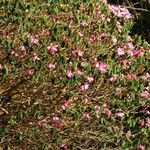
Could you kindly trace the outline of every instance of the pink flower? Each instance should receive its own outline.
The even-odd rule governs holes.
[[[13,55],[15,55],[16,52],[13,50],[11,50],[10,54]]]
[[[65,78],[61,76],[60,77],[59,79],[62,80]]]
[[[83,56],[83,52],[77,49],[75,50],[73,50],[72,53],[75,57],[76,56],[82,57]]]
[[[16,57],[19,57],[19,54],[17,53],[16,52],[14,56]]]
[[[89,99],[87,98],[86,99],[85,97],[84,102],[86,105],[89,101]]]
[[[20,48],[22,52],[26,52],[26,47],[22,45]]]
[[[127,80],[132,80],[136,79],[136,74],[132,73],[128,73],[126,77]]]
[[[109,108],[104,108],[104,114],[106,114],[109,118],[112,114],[111,110],[107,109]]]
[[[135,58],[136,57],[139,57],[144,55],[144,52],[141,50],[136,50],[134,53]]]
[[[134,54],[134,52],[130,49],[128,49],[127,53],[129,54],[127,55],[133,56]]]
[[[10,54],[15,57],[18,57],[19,56],[18,53],[17,53],[13,50],[11,50]]]
[[[122,118],[124,115],[125,114],[121,112],[117,112],[116,114],[115,112],[115,116],[118,118]]]
[[[102,41],[106,41],[108,38],[109,37],[107,33],[102,33],[98,38],[98,40]],[[97,37],[96,36],[96,38],[97,38]]]
[[[74,75],[71,70],[68,70],[67,72],[67,76],[68,78],[72,78]]]
[[[150,79],[150,75],[147,71],[147,73],[141,77],[142,79],[147,81],[148,80]],[[148,82],[150,83],[150,81]],[[150,84],[148,85],[150,86]]]
[[[103,73],[106,73],[108,69],[108,65],[101,62],[102,63],[99,63],[98,71],[99,70],[100,70],[102,74]]]
[[[147,71],[146,76],[146,78],[150,78],[150,75]]]
[[[139,123],[142,127],[146,124],[145,123],[144,119],[143,119],[139,121]]]
[[[98,61],[97,61],[96,57],[93,62],[92,62],[96,68],[100,71],[102,72],[100,73],[106,73],[108,69],[108,65],[102,62]]]
[[[65,128],[65,124],[64,123],[60,123],[56,125],[58,126],[57,127],[61,128],[59,129],[64,129]]]
[[[109,9],[115,16],[128,19],[131,18],[131,14],[129,12],[126,8],[122,8],[121,6],[109,5],[109,7],[108,5]]]
[[[150,95],[148,91],[143,91],[144,92],[140,93],[140,96],[143,98],[148,99]]]
[[[55,69],[57,67],[55,65],[50,63],[48,66],[49,69]]]
[[[131,137],[132,133],[131,134],[131,130],[128,130],[127,134],[126,132],[126,137]]]
[[[118,56],[122,56],[125,55],[124,49],[122,48],[118,48],[117,51]]]
[[[52,118],[52,122],[56,124],[60,122],[60,118],[56,116]]]
[[[89,41],[90,40],[91,42],[95,42],[97,39],[98,38],[94,35],[90,35]]]
[[[74,96],[73,98],[76,102],[79,98],[78,96]]]
[[[31,76],[35,73],[35,69],[29,69],[27,72],[28,75]]]
[[[63,144],[60,146],[60,150],[68,150],[67,145]]]
[[[82,34],[84,33],[79,32],[78,31],[78,35],[81,37],[85,36]]]
[[[92,77],[87,76],[86,78],[89,83],[90,81],[90,83],[94,81],[94,78]]]
[[[130,41],[127,45],[127,48],[133,51],[135,47],[134,46]]]
[[[95,105],[95,107],[94,107],[96,112],[99,112],[100,108],[100,106],[99,105]]]
[[[41,119],[37,122],[39,126],[46,126],[47,121],[45,120],[47,119]]]
[[[94,59],[93,63],[96,68],[100,71],[102,72],[100,73],[106,73],[108,69],[108,65],[102,62],[98,61],[96,60],[98,59]]]
[[[89,119],[90,117],[89,113],[87,112],[86,111],[83,115],[83,116],[85,119]]]
[[[150,128],[150,121],[149,117],[146,121],[145,126],[149,128]]]
[[[146,110],[145,113],[145,114],[150,115],[150,111]]]
[[[51,42],[50,46],[47,47],[47,49],[51,54],[55,54],[58,50],[58,45],[53,45]]]
[[[89,89],[89,85],[90,84],[86,83],[80,87],[80,91],[85,91]]]
[[[95,67],[98,68],[99,68],[100,64],[99,61],[95,61],[93,62]]]
[[[67,100],[65,100],[63,101],[61,106],[62,110],[65,110],[67,108],[68,104],[69,104]]]
[[[122,61],[123,69],[128,69],[130,67],[131,63],[129,60],[126,59]]]
[[[83,21],[79,24],[83,27],[89,26],[87,25],[89,24],[84,21]]]
[[[31,36],[30,41],[33,45],[34,44],[39,45],[39,39],[37,37]]]
[[[145,150],[145,146],[141,145],[139,145],[138,150]]]
[[[106,21],[109,22],[112,20],[109,18],[107,18]]]
[[[33,53],[32,59],[33,61],[40,60],[40,59],[36,53]]]
[[[3,67],[0,63],[0,72],[3,68]]]
[[[112,82],[115,82],[117,80],[117,76],[116,75],[112,76],[109,80]]]

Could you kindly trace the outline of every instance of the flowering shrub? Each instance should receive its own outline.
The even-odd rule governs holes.
[[[1,145],[2,149],[21,149],[26,150],[35,149],[60,149],[64,150],[79,149],[92,149],[96,150],[103,149],[150,149],[150,127],[150,62],[150,48],[149,44],[138,36],[130,36],[130,32],[134,22],[133,17],[128,10],[120,6],[109,5],[106,0],[77,1],[58,1],[56,2],[51,0],[38,2],[34,1],[20,1],[7,0],[1,2],[1,18],[0,75],[0,129]]]

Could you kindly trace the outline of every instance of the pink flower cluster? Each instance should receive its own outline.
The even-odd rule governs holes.
[[[112,115],[112,111],[108,108],[104,108],[103,112],[107,117],[111,117]],[[115,115],[115,117],[119,119],[123,117],[124,115],[125,114],[121,112],[117,112],[113,115]]]
[[[20,48],[21,52],[25,54],[26,54],[27,50],[25,46],[22,45]]]
[[[62,122],[59,117],[55,116],[52,118],[52,123],[58,127],[62,129],[64,128],[64,124]]]
[[[77,49],[76,49],[72,51],[72,53],[75,57],[76,56],[82,57],[83,56],[83,52]]]
[[[80,91],[82,92],[88,90],[90,86],[90,83],[94,81],[94,77],[87,76],[86,79],[87,83],[86,81],[82,86],[81,84]]]
[[[130,42],[126,44],[122,44],[120,47],[119,46],[116,50],[118,56],[122,56],[125,55],[126,51],[128,55],[132,57],[133,55],[136,59],[136,57],[140,57],[144,55],[144,51],[143,48],[137,49],[135,49],[134,44],[133,46],[132,42]]]
[[[32,58],[33,61],[40,60],[40,59],[36,53],[33,53]]]
[[[51,43],[47,48],[47,49],[51,54],[55,54],[58,50],[58,45],[54,44]]]
[[[138,150],[145,150],[145,146],[143,145],[139,145]]]
[[[50,63],[49,65],[48,63],[48,68],[51,70],[55,69],[56,67],[54,64]]]
[[[112,82],[115,82],[117,79],[117,75],[113,75],[109,80]]]
[[[90,116],[88,112],[84,112],[83,117],[85,119],[89,120],[90,118]]]
[[[130,61],[126,59],[124,59],[124,61],[123,59],[121,63],[122,65],[122,69],[128,69],[131,65],[131,61]]]
[[[87,27],[88,25],[88,23],[84,21],[83,21],[79,24],[83,27]]]
[[[94,77],[87,76],[86,79],[89,83],[93,82],[94,81]]]
[[[134,50],[135,48],[131,42],[130,42],[126,44],[124,44],[121,46],[117,48],[117,52],[118,56],[122,56],[125,55],[125,50],[127,50],[127,53],[131,56],[135,55],[134,54]]]
[[[135,77],[137,77],[135,73],[128,73],[126,77],[127,80],[133,80],[137,78]]]
[[[148,118],[145,120],[143,119],[139,121],[139,124],[143,127],[144,126],[150,128],[150,119]]]
[[[16,52],[14,51],[16,50],[11,50],[10,53],[11,55],[17,58],[18,56],[19,58],[19,54]]]
[[[98,11],[97,14],[99,16],[100,20],[102,20],[104,22],[110,22],[112,20],[110,18],[105,16],[105,14],[104,14],[100,11]]]
[[[147,91],[142,91],[144,92],[140,93],[140,96],[143,98],[148,99],[150,97],[150,93]]]
[[[109,118],[112,114],[112,113],[110,109],[106,108],[104,108],[104,111],[103,111],[105,115],[107,115]]]
[[[126,54],[125,53],[124,48],[119,47],[118,49],[117,47],[117,52],[118,56],[122,56]]]
[[[67,76],[70,80],[74,75],[74,73],[70,70],[68,70],[67,72]]]
[[[67,100],[63,100],[61,107],[63,111],[64,110],[67,108],[68,104],[69,104]]]
[[[130,13],[126,8],[122,8],[121,6],[109,5],[109,9],[113,14],[114,12],[114,15],[120,18],[123,18],[127,19],[131,18],[131,14]]]
[[[88,84],[90,83],[87,83],[83,84],[80,88],[81,93],[82,92],[88,90],[90,85]]]
[[[27,70],[27,74],[29,77],[33,75],[35,73],[35,69],[33,68],[31,68]]]
[[[39,40],[37,36],[31,36],[30,39],[30,43],[37,45],[39,45]]]
[[[100,61],[99,60],[98,62],[96,58],[93,62],[94,66],[102,73],[106,73],[108,69],[108,65]]]
[[[134,56],[137,57],[143,56],[144,54],[143,50],[139,49],[141,50],[135,50],[134,52]]]
[[[118,118],[122,118],[124,115],[125,114],[121,112],[117,112],[116,114],[115,112],[115,116]]]

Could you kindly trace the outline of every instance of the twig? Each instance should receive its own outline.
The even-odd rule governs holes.
[[[126,7],[127,9],[131,9],[141,11],[150,12],[149,10],[140,8],[130,7]]]

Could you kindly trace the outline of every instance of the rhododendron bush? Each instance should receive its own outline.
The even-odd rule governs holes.
[[[150,137],[150,47],[148,43],[139,36],[130,36],[131,29],[134,23],[134,16],[124,7],[109,4],[106,0],[89,0],[80,1],[76,0],[64,1],[56,1],[52,0],[44,1],[22,1],[4,0],[0,2],[1,10],[0,29],[1,33],[0,42],[0,108],[0,149],[36,150],[41,149],[47,150],[52,149],[72,150],[89,149],[97,150],[112,149],[138,149],[142,150],[150,149],[150,145],[149,141]]]

